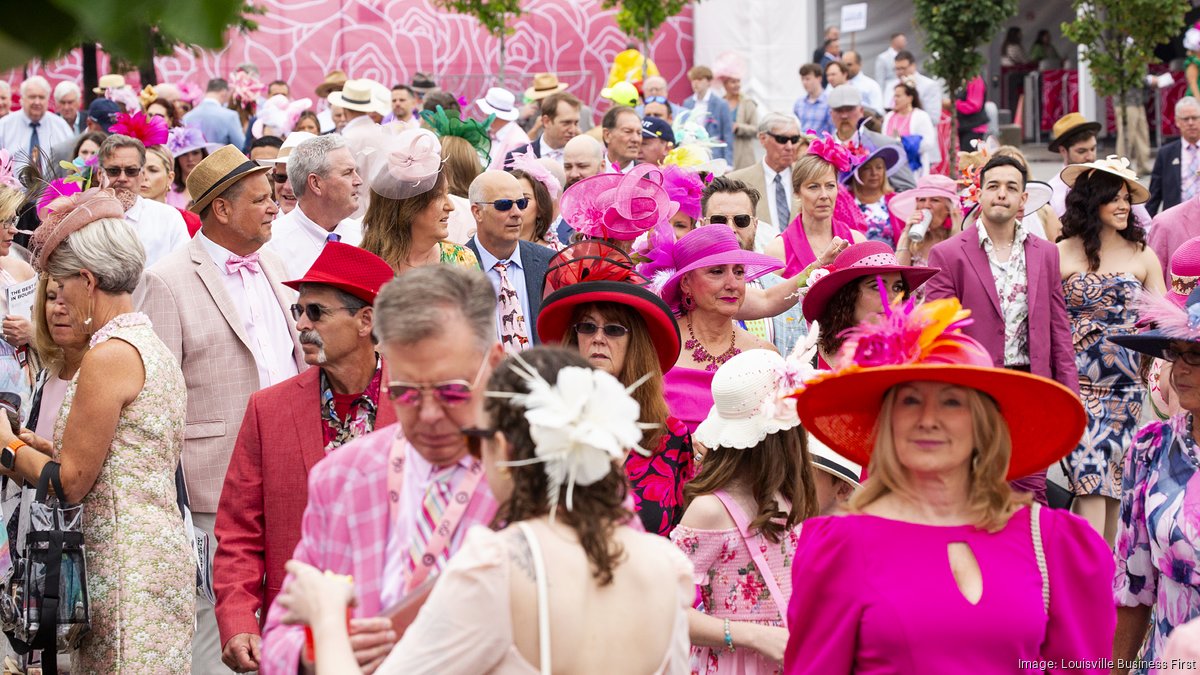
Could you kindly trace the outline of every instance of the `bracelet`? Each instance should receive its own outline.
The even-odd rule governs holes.
[[[735,648],[730,627],[730,621],[727,617],[724,621],[724,637],[727,652],[735,652]]]

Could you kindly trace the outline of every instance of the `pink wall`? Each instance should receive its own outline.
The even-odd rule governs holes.
[[[415,71],[431,72],[442,87],[472,100],[495,81],[498,68],[498,41],[485,34],[472,17],[440,11],[430,0],[258,0],[268,13],[258,18],[259,30],[249,35],[234,35],[225,50],[194,55],[181,49],[175,56],[156,59],[160,82],[190,81],[201,86],[211,76],[226,76],[240,63],[251,61],[260,67],[263,83],[280,78],[292,83],[293,96],[312,96],[313,89],[331,69],[342,69],[352,77],[369,77],[385,83],[408,82]],[[527,87],[534,72],[555,71],[584,102],[594,102],[603,86],[614,55],[623,49],[627,39],[615,25],[612,10],[602,10],[600,0],[527,0],[524,15],[514,23],[515,34],[507,39],[507,86],[515,91]],[[653,58],[670,82],[673,98],[679,101],[691,93],[685,74],[693,59],[692,12],[689,8],[660,28],[651,49]],[[52,64],[30,64],[29,73],[45,75],[51,82],[82,78],[79,52]],[[20,69],[7,74],[14,84],[22,78]],[[107,60],[101,55],[100,73],[106,72]]]

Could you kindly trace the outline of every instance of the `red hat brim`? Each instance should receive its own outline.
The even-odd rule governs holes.
[[[1074,392],[1052,380],[1018,371],[974,366],[937,364],[917,364],[868,368],[832,375],[809,385],[796,396],[797,412],[805,429],[834,450],[854,462],[867,467],[874,447],[876,426],[884,396],[893,386],[907,382],[926,381],[942,382],[979,390],[994,399],[1009,428],[1013,450],[1006,479],[1014,480],[1051,466],[1076,448],[1083,436],[1087,421],[1083,406]]]
[[[331,286],[373,305],[379,290],[395,276],[391,266],[379,257],[361,248],[340,242],[330,242],[325,244],[319,256],[302,278],[281,282],[286,286],[299,291],[301,284],[318,284]]]
[[[939,272],[936,268],[916,266],[887,265],[883,266],[868,266],[864,265],[834,271],[814,282],[805,295],[802,305],[802,312],[805,319],[811,322],[820,318],[833,295],[844,286],[861,277],[899,272],[908,284],[910,292],[920,286]]]
[[[632,283],[612,281],[577,282],[553,292],[544,299],[537,320],[537,330],[539,338],[543,343],[552,344],[563,342],[576,308],[582,305],[599,302],[609,302],[628,306],[638,313],[644,320],[663,372],[670,370],[678,360],[681,347],[681,338],[677,324],[669,308],[660,298],[648,290]]]

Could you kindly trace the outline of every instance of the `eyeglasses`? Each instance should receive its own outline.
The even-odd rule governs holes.
[[[529,204],[529,199],[524,197],[516,200],[510,199],[502,199],[489,202],[475,202],[475,204],[482,205],[493,205],[496,210],[502,212],[510,211],[515,205],[518,210],[524,210]]]
[[[277,184],[282,184],[288,181],[288,176],[286,172],[282,173],[271,172],[267,175],[269,175],[273,181]]]
[[[752,222],[753,216],[749,214],[737,214],[732,217],[733,225],[740,229],[744,229],[750,226]],[[728,225],[730,217],[725,215],[714,215],[707,218],[708,224]]]
[[[1182,361],[1189,366],[1200,366],[1200,352],[1193,351],[1181,352],[1168,348],[1163,351],[1163,359],[1171,362]]]
[[[338,309],[344,309],[353,314],[359,310],[344,306],[337,308],[328,308],[318,304],[313,303],[308,305],[295,304],[291,305],[291,310],[294,320],[298,321],[302,316],[306,316],[311,322],[317,322],[321,320],[323,316],[331,314]]]
[[[15,213],[14,215],[6,219],[0,221],[0,228],[7,230],[17,230],[18,221],[18,217]]]
[[[628,334],[630,329],[620,324],[607,324],[600,326],[592,322],[584,322],[575,323],[573,327],[578,335],[595,335],[601,329],[606,337],[615,338],[619,338]]]
[[[132,178],[137,177],[142,172],[143,168],[139,166],[137,167],[128,166],[124,167],[104,167],[104,171],[108,177],[113,178],[120,177],[123,172],[126,177]]]
[[[497,432],[497,429],[466,427],[459,430],[467,446],[468,453],[473,457],[477,459],[481,459],[481,446],[483,440],[491,439]]]
[[[786,135],[771,133],[767,134],[778,143],[782,145],[790,144],[797,145],[801,143],[803,136],[799,134],[795,135]]]
[[[650,96],[644,98],[644,104],[656,103],[659,104],[668,105],[669,103],[668,99],[663,96]]]
[[[411,407],[419,405],[422,399],[422,394],[426,391],[431,391],[438,402],[445,407],[457,407],[466,403],[471,399],[472,391],[477,384],[483,373],[488,360],[484,357],[473,380],[469,382],[462,380],[450,380],[429,384],[422,384],[399,381],[389,382],[387,386],[388,395],[393,400],[406,407]]]

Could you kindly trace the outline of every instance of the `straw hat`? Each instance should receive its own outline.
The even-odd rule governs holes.
[[[199,214],[217,197],[235,183],[251,175],[267,171],[268,167],[259,164],[249,159],[234,145],[226,145],[208,156],[196,166],[186,180],[188,192],[196,197],[190,211]]]
[[[316,87],[315,92],[318,97],[325,98],[332,92],[336,90],[340,90],[347,82],[348,78],[345,72],[341,70],[333,70],[326,75],[324,81]]]
[[[1076,182],[1081,175],[1091,176],[1094,171],[1101,171],[1118,177],[1125,181],[1129,191],[1132,204],[1142,204],[1149,200],[1150,194],[1148,189],[1141,185],[1135,172],[1130,169],[1130,163],[1128,159],[1115,155],[1110,155],[1103,159],[1099,159],[1088,163],[1068,165],[1060,173],[1060,179],[1068,186],[1073,188]]]
[[[560,82],[554,73],[538,73],[533,76],[532,86],[525,90],[525,98],[534,101],[544,99],[555,93],[561,92],[566,89],[569,85]]]
[[[97,87],[93,88],[93,93],[104,95],[107,89],[111,88],[116,89],[122,88],[127,86],[125,78],[120,74],[112,74],[102,75],[99,79]]]
[[[776,352],[762,349],[752,349],[737,354],[718,369],[712,380],[713,405],[705,420],[699,425],[693,435],[693,440],[708,448],[745,449],[754,447],[768,435],[793,428],[801,424],[795,408],[787,399],[794,387],[786,367],[785,359]]]
[[[905,266],[899,264],[891,247],[880,241],[868,241],[851,245],[841,252],[833,263],[824,267],[825,273],[813,280],[820,270],[815,270],[810,276],[809,287],[802,304],[803,315],[809,322],[819,320],[833,295],[843,287],[864,277],[899,272],[911,290],[916,289],[937,273],[938,269],[920,266]]]
[[[346,81],[341,90],[329,93],[326,98],[330,105],[350,110],[367,113],[387,114],[390,109],[390,103],[386,104],[378,98],[380,91],[384,89],[382,85],[369,79],[356,79]]]
[[[1057,152],[1061,147],[1063,140],[1072,137],[1078,132],[1088,132],[1095,134],[1100,130],[1102,125],[1097,122],[1089,122],[1080,112],[1071,112],[1058,119],[1052,127],[1051,138],[1048,148],[1051,152]]]

